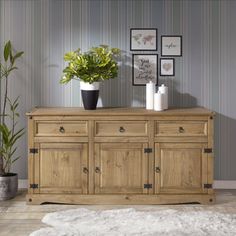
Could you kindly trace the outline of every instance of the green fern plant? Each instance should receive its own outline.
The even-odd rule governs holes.
[[[120,50],[117,48],[111,48],[106,45],[100,45],[100,47],[92,47],[88,52],[82,53],[80,49],[77,49],[76,51],[65,53],[64,60],[69,63],[63,71],[63,76],[59,83],[65,84],[69,82],[73,79],[79,80],[92,84],[90,83],[111,79],[117,77],[118,73],[118,65],[116,61],[117,57],[120,53]]]

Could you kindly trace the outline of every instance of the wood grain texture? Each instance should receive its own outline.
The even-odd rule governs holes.
[[[30,188],[30,184],[34,183],[34,165],[35,167],[34,158],[34,154],[29,152],[29,149],[34,148],[34,134],[33,132],[34,128],[34,124],[32,119],[33,118],[29,116],[28,119],[28,152],[28,193],[33,193],[33,189]]]
[[[74,122],[66,122],[68,121],[58,122],[54,121],[50,120],[51,121],[41,121],[36,123],[35,128],[35,136],[71,136],[69,137],[78,136],[87,136],[88,134],[87,122],[86,121]]]
[[[66,107],[60,108],[53,108],[49,107],[51,108],[38,108],[34,110],[31,112],[27,113],[28,116],[61,116],[65,115],[76,116],[100,116],[109,115],[107,116],[116,115],[121,115],[128,116],[132,115],[137,116],[143,115],[154,116],[174,116],[178,115],[183,116],[187,115],[189,116],[193,115],[194,116],[211,115],[215,113],[207,109],[199,107],[187,108],[171,108],[167,110],[158,112],[156,111],[151,110],[147,110],[144,108],[134,108],[136,107],[130,108],[125,107],[123,108],[98,108],[94,111],[89,110],[85,110],[82,108],[70,108]]]
[[[161,121],[156,122],[155,126],[156,128],[156,135],[159,136],[207,136],[208,131],[207,126],[207,121],[190,121],[184,120],[186,121],[165,121],[159,122]]]
[[[33,139],[35,143],[40,143],[44,142],[49,143],[55,142],[60,143],[62,142],[67,143],[74,143],[78,142],[78,136],[67,137],[63,136],[44,136],[42,137],[34,137],[34,139]],[[79,142],[82,143],[88,143],[89,139],[88,137],[79,137]]]
[[[102,143],[100,144],[95,144],[96,153],[95,160],[95,193],[99,194],[105,193],[103,194],[111,193],[109,194],[132,193],[147,193],[149,189],[144,189],[144,184],[148,183],[148,157],[144,154],[144,150],[147,146],[147,144],[137,143],[122,144],[116,143],[106,144]]]
[[[213,152],[208,154],[207,153],[208,163],[207,161],[208,166],[207,173],[208,183],[209,183],[213,184],[214,178],[214,159],[215,155],[214,144],[214,116],[210,116],[209,118],[208,116],[208,148],[212,148]],[[213,189],[208,189],[208,193],[211,194],[213,193]]]
[[[87,156],[88,150],[87,144],[59,143],[41,143],[39,146],[39,157],[38,161],[39,171],[39,181],[37,182],[39,185],[39,193],[78,193],[85,194],[87,193],[88,179],[88,171],[84,171],[84,167],[88,169],[88,160]]]
[[[67,203],[84,205],[91,204],[100,204],[105,205],[103,204],[110,205],[114,204],[131,205],[135,205],[158,204],[167,204],[188,203],[192,203],[211,204],[215,203],[215,194],[207,194],[203,195],[199,194],[173,194],[151,195],[128,194],[124,195],[122,194],[110,195],[106,194],[90,195],[80,195],[62,194],[58,195],[42,194],[37,194],[29,195],[29,193],[26,197],[28,203],[37,205],[46,202]]]
[[[29,126],[29,147],[34,147],[38,150],[29,160],[29,167],[33,183],[38,184],[38,188],[29,190],[29,196],[28,201],[37,202],[52,200],[54,195],[55,202],[63,202],[62,197],[66,197],[68,203],[95,203],[96,196],[107,196],[103,199],[109,202],[114,200],[114,204],[122,203],[126,204],[126,200],[130,200],[130,204],[153,203],[174,203],[189,202],[194,194],[198,202],[213,201],[214,191],[204,187],[205,184],[212,184],[213,162],[209,153],[205,153],[205,148],[210,148],[213,143],[213,127],[212,112],[204,108],[181,109],[158,113],[140,108],[124,108],[100,109],[92,111],[87,111],[79,109],[55,108],[39,108],[30,113]],[[61,127],[65,128],[65,134],[58,131]],[[92,194],[92,198],[82,196]],[[180,126],[185,131],[180,133]],[[98,204],[104,202],[98,199]],[[180,200],[183,195],[185,200]],[[144,197],[150,195],[149,199]]]
[[[151,148],[152,152],[148,153],[148,183],[152,185],[152,188],[149,189],[149,194],[154,194],[155,188],[154,174],[155,162],[155,151],[154,134],[155,131],[154,126],[154,122],[153,120],[149,120],[148,123],[148,147]]]
[[[198,143],[196,142],[202,143],[206,143],[208,142],[208,138],[207,136],[203,137],[205,136],[187,136],[177,135],[175,136],[155,136],[154,141],[157,142],[167,142],[171,143],[182,142],[186,143],[188,142],[192,143],[193,142]]]
[[[95,190],[95,174],[94,170],[95,162],[95,155],[96,157],[94,141],[95,126],[94,121],[90,120],[89,123],[89,145],[88,156],[89,174],[89,180],[88,184],[89,194],[94,194]]]
[[[204,152],[204,148],[208,146],[206,144],[182,143],[168,144],[170,143],[162,143],[156,147],[158,159],[157,161],[157,165],[160,169],[160,172],[156,174],[156,178],[160,178],[159,183],[160,192],[165,193],[204,193],[208,191],[204,189],[204,184],[207,183],[207,156]]]
[[[136,121],[138,120],[132,121],[128,121],[120,120],[118,121],[99,121],[95,123],[95,136],[140,136],[138,137],[147,136],[147,121]]]

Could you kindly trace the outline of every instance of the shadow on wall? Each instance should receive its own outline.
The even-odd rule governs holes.
[[[195,107],[198,105],[197,102],[197,98],[188,93],[181,93],[176,89],[180,87],[179,84],[179,82],[173,77],[169,77],[164,79],[163,77],[159,77],[159,83],[158,81],[159,87],[161,84],[165,84],[168,88],[168,95],[169,107],[175,107],[182,108]]]
[[[146,90],[144,86],[132,86],[132,56],[124,51],[122,51],[122,55],[119,64],[119,73],[118,78],[105,81],[101,83],[100,94],[98,105],[98,107],[145,107]],[[197,106],[197,99],[188,93],[181,93],[177,90],[180,86],[178,81],[173,77],[164,78],[160,76],[158,80],[158,85],[164,84],[168,86],[169,92],[169,107],[178,107],[182,108],[193,107]]]
[[[236,166],[236,158],[231,157],[232,153],[236,153],[235,137],[236,129],[236,119],[231,117],[226,116],[217,112],[214,121],[214,159],[215,175],[214,173],[215,179],[226,180],[236,180],[236,172],[234,171],[230,171],[232,166]]]
[[[101,84],[100,95],[100,99],[98,105],[100,107],[122,107],[141,106],[145,106],[145,86],[132,86],[132,59],[131,55],[124,51],[121,51],[121,57],[119,63],[119,71],[118,78],[105,81]]]

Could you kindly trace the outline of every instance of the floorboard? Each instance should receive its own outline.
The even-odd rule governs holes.
[[[144,205],[138,206],[102,205],[91,205],[87,206],[55,204],[36,205],[27,205],[25,201],[26,190],[20,190],[16,198],[8,201],[0,201],[0,236],[9,236],[13,235],[22,236],[27,236],[32,232],[42,227],[46,226],[40,221],[46,213],[63,210],[72,209],[80,207],[96,210],[108,209],[125,208],[132,207],[138,210],[142,210],[149,211],[161,209],[177,209],[183,211],[205,211],[207,210],[220,212],[225,213],[232,213],[236,214],[236,190],[216,190],[216,204],[212,205],[187,204],[173,205]]]

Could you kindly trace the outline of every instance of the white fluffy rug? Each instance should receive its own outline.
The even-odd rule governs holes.
[[[76,209],[52,213],[47,214],[43,219],[42,222],[52,227],[43,228],[30,234],[30,236],[111,236],[155,236],[159,235],[170,236],[184,236],[188,235],[195,236],[236,236],[236,214],[225,214],[208,211],[190,211],[185,212],[177,210],[142,211],[138,211],[132,208],[124,209],[112,210],[94,211],[82,208]]]

